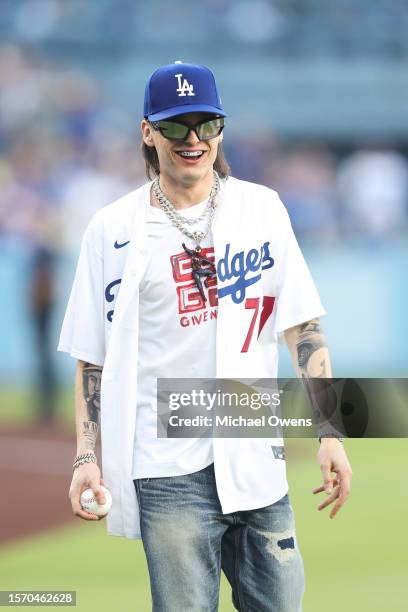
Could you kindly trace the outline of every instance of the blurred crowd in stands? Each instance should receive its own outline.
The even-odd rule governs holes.
[[[356,57],[365,56],[398,58],[408,56],[408,16],[406,0],[269,0],[207,0],[185,4],[185,0],[159,0],[149,1],[120,0],[120,3],[110,0],[1,0],[0,32],[4,40],[10,41],[14,38],[37,44],[45,40],[54,45],[63,46],[75,42],[81,45],[82,52],[86,45],[102,47],[111,44],[122,44],[126,48],[136,49],[152,42],[158,47],[179,41],[181,32],[183,41],[190,46],[204,45],[222,49],[223,54],[237,55],[237,45],[246,47],[246,51],[264,52],[287,58],[309,56]]]
[[[138,123],[141,113],[136,110],[134,116],[109,102],[109,92],[101,91],[89,72],[72,70],[55,70],[37,55],[29,56],[13,45],[0,47],[0,238],[3,243],[18,240],[51,251],[77,253],[80,237],[93,212],[146,181],[143,161],[139,151]],[[252,139],[243,133],[241,139],[228,139],[228,126],[225,132],[225,148],[234,176],[265,184],[277,190],[289,211],[294,228],[300,240],[312,240],[315,245],[334,241],[365,238],[374,242],[394,236],[406,228],[408,212],[408,167],[406,158],[395,150],[379,145],[366,146],[343,155],[324,143],[281,143],[270,132]],[[135,109],[141,109],[140,101],[135,101]]]

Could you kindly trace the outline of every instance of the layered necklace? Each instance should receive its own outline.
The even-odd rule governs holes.
[[[214,170],[214,181],[207,204],[201,215],[197,218],[187,218],[179,213],[161,190],[158,176],[153,182],[152,186],[153,192],[160,206],[175,227],[185,235],[196,243],[195,249],[189,249],[183,241],[182,245],[184,250],[191,258],[192,276],[203,300],[206,301],[206,297],[203,289],[201,277],[205,277],[204,283],[207,288],[209,279],[216,275],[215,264],[200,254],[202,250],[200,244],[209,232],[215,212],[217,204],[216,200],[220,187],[220,183],[218,175]],[[193,229],[193,225],[200,223],[206,219],[204,230]]]

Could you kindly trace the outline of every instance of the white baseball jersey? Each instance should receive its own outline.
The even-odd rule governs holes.
[[[191,276],[191,259],[182,246],[183,241],[189,249],[195,245],[175,227],[162,209],[150,206],[147,217],[147,245],[150,255],[146,269],[139,286],[139,335],[138,394],[133,471],[133,478],[142,478],[183,475],[202,469],[213,462],[212,441],[210,437],[197,436],[190,438],[157,438],[157,378],[214,378],[216,374],[216,317],[217,313],[216,278],[209,279],[208,288],[203,284],[204,300]],[[202,254],[209,262],[214,260],[212,232],[201,241]],[[182,211],[183,216],[196,220],[205,209],[206,201]],[[193,229],[203,229],[208,218],[195,225]]]
[[[93,218],[84,235],[76,274],[64,321],[58,348],[79,359],[103,366],[101,393],[102,466],[105,483],[112,492],[113,506],[107,518],[109,534],[140,539],[139,510],[133,482],[133,452],[138,396],[138,357],[140,284],[150,259],[147,225],[151,183],[147,184],[99,211]],[[278,337],[285,329],[325,314],[316,289],[293,232],[287,212],[275,191],[231,177],[222,183],[218,207],[212,225],[217,281],[216,376],[220,378],[276,378],[278,362]],[[217,489],[223,512],[260,508],[278,501],[288,490],[284,452],[272,452],[284,444],[282,439],[214,438],[212,442]],[[183,292],[184,281],[180,280],[174,291]]]

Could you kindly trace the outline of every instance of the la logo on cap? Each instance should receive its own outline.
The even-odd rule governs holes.
[[[179,97],[183,97],[187,95],[190,96],[195,96],[195,94],[193,88],[193,84],[189,84],[186,78],[184,78],[182,82],[183,73],[175,74],[175,78],[177,78],[178,84],[177,92]]]

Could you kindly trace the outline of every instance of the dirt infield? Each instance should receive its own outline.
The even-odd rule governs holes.
[[[77,520],[72,514],[68,494],[71,477],[72,463],[76,448],[74,432],[58,428],[31,427],[26,429],[0,426],[0,476],[1,492],[0,517],[0,544],[43,531]],[[29,512],[24,508],[25,504],[30,506]]]

